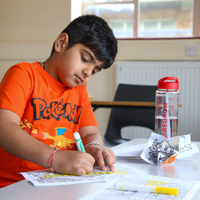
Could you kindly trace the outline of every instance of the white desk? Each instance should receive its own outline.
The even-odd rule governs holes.
[[[24,180],[6,187],[0,189],[0,199],[3,200],[46,200],[64,200],[68,199],[75,200],[80,198],[91,191],[102,183],[92,183],[72,185],[54,186],[48,186],[36,187],[27,181]],[[182,160],[176,160],[174,164],[165,166],[157,166],[149,164],[142,160],[117,160],[117,163],[125,163],[128,165],[140,170],[145,174],[159,176],[163,176],[173,178],[192,180],[196,180],[200,181],[200,153],[197,153],[192,156],[186,159]],[[113,147],[113,149],[127,146],[139,144],[147,142],[147,139],[135,139],[126,143]],[[198,190],[192,199],[195,200],[199,199],[200,195],[200,190]],[[200,142],[197,142],[198,147],[200,150]]]

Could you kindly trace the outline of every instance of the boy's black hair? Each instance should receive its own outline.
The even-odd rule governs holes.
[[[78,43],[83,44],[83,45],[88,47],[94,54],[97,60],[101,61],[105,61],[104,62],[103,68],[105,69],[110,67],[113,63],[115,59],[117,52],[117,41],[113,33],[113,32],[106,22],[101,18],[97,16],[93,15],[84,15],[77,18],[70,23],[62,32],[68,34],[69,40],[69,44],[67,48],[69,48],[73,46]],[[54,48],[55,42],[52,49],[51,55],[53,54],[55,50]]]

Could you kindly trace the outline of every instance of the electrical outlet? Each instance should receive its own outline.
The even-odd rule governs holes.
[[[197,45],[195,44],[187,44],[186,47],[186,56],[197,56]]]

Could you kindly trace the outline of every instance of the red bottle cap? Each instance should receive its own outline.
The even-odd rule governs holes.
[[[179,87],[179,82],[178,78],[174,77],[165,77],[161,79],[158,81],[158,87],[156,88],[161,89],[177,89],[178,91]]]

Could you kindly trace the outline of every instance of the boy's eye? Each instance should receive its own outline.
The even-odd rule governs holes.
[[[98,67],[96,67],[92,72],[93,75],[97,74],[96,73],[101,71],[102,69]]]
[[[84,56],[80,56],[82,57],[82,61],[84,62],[88,62],[85,58]]]

